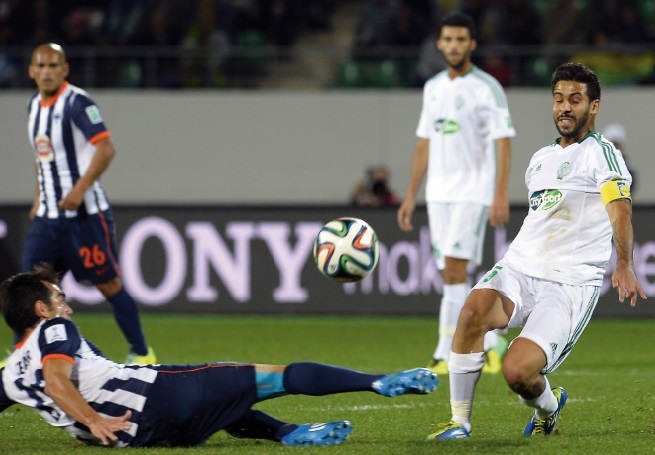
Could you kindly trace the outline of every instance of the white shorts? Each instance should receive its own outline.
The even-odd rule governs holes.
[[[564,284],[532,277],[515,270],[500,260],[472,289],[494,289],[510,299],[516,305],[507,327],[524,327],[518,337],[526,338],[536,343],[547,356],[547,365],[541,372],[545,374],[553,372],[569,354],[590,320],[600,294],[600,286],[587,285],[577,286]]]
[[[488,217],[489,207],[480,204],[470,203],[428,203],[427,207],[431,239],[433,249],[438,269],[443,270],[445,266],[445,257],[449,257],[468,260],[478,266],[482,260],[483,246]]]

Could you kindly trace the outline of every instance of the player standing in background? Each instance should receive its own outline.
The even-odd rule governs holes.
[[[118,446],[190,446],[202,443],[221,428],[236,437],[274,440],[292,446],[341,444],[351,432],[350,422],[343,420],[318,424],[288,424],[251,407],[259,402],[291,394],[318,396],[349,392],[366,391],[389,397],[411,394],[428,394],[438,386],[437,375],[423,367],[390,375],[370,374],[340,367],[310,362],[302,362],[285,365],[250,364],[229,362],[194,365],[163,365],[131,366],[119,365],[105,358],[95,346],[84,338],[69,319],[72,313],[59,286],[59,280],[52,268],[46,266],[16,275],[0,284],[0,309],[6,322],[22,341],[10,357],[5,368],[0,369],[0,412],[17,402],[35,409],[45,421],[64,430],[85,443]]]
[[[41,263],[50,263],[61,276],[70,269],[77,281],[90,281],[112,305],[114,316],[130,347],[130,353],[125,362],[129,364],[156,363],[156,356],[146,342],[141,326],[136,302],[123,286],[119,268],[114,235],[113,219],[109,204],[99,180],[115,155],[114,145],[98,108],[85,91],[65,81],[69,71],[64,50],[58,44],[49,43],[38,46],[33,53],[28,75],[36,82],[38,92],[30,101],[28,107],[28,135],[36,154],[35,164],[37,176],[36,196],[30,214],[32,221],[23,256],[23,270],[27,271]]]
[[[493,227],[503,226],[509,220],[508,186],[511,154],[510,138],[515,136],[505,94],[500,84],[491,76],[471,63],[471,53],[476,49],[476,34],[474,22],[468,15],[453,12],[442,19],[438,32],[437,47],[443,53],[448,67],[426,82],[423,93],[423,104],[419,123],[416,133],[419,138],[415,148],[411,175],[406,196],[397,213],[400,230],[409,231],[413,228],[411,222],[416,203],[415,197],[427,172],[426,198],[432,246],[444,284],[439,317],[439,341],[428,368],[439,374],[447,374],[449,357],[458,317],[471,288],[467,279],[468,263],[481,264],[487,218]],[[507,340],[491,331],[485,338],[485,372],[500,373],[502,366],[502,359],[507,347]]]
[[[617,265],[611,279],[622,303],[627,298],[634,307],[638,296],[646,297],[633,271],[633,235],[630,190],[631,178],[621,154],[612,143],[594,130],[595,119],[600,106],[601,88],[596,75],[580,63],[567,63],[557,68],[552,76],[553,118],[560,137],[553,143],[538,150],[532,158],[525,175],[530,207],[520,230],[505,255],[471,291],[457,324],[449,366],[452,420],[438,425],[437,431],[429,436],[429,440],[444,440],[470,437],[472,408],[476,385],[483,365],[483,337],[488,330],[522,327],[522,331],[510,346],[503,363],[503,374],[509,386],[534,413],[524,431],[524,436],[552,434],[559,415],[567,400],[567,392],[561,387],[551,389],[546,375],[553,372],[570,353],[589,321],[599,297],[604,274],[612,252],[612,238],[617,252]]]

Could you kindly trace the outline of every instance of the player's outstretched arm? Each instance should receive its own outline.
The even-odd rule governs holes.
[[[618,290],[619,302],[624,302],[625,298],[629,299],[630,305],[635,307],[638,295],[646,300],[646,296],[634,273],[633,258],[633,245],[634,241],[632,223],[631,225],[632,207],[631,199],[621,198],[610,202],[605,206],[609,215],[613,233],[614,242],[617,252],[617,262],[616,269],[612,276],[612,286]]]
[[[86,402],[70,379],[72,371],[72,364],[63,359],[54,358],[47,360],[43,367],[44,380],[46,384],[45,391],[66,414],[75,420],[87,426],[95,437],[100,439],[103,445],[107,445],[118,439],[115,433],[128,430],[132,424],[128,421],[132,415],[131,411],[127,411],[123,416],[111,418],[104,418],[99,414]]]

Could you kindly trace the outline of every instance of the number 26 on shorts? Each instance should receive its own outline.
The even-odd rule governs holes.
[[[98,266],[102,266],[106,261],[106,254],[103,252],[98,244],[94,244],[91,248],[84,246],[79,249],[79,253],[83,260],[85,268],[93,268]]]

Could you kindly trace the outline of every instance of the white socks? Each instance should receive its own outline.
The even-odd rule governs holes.
[[[545,390],[540,396],[529,400],[524,398],[519,395],[519,400],[528,406],[535,408],[535,417],[541,420],[545,419],[552,415],[557,410],[558,404],[557,399],[551,390],[548,378],[544,375],[545,383]]]
[[[483,353],[459,354],[451,352],[449,362],[450,393],[452,420],[463,425],[466,430],[470,431],[471,427],[470,423],[475,389],[480,376],[484,361]]]
[[[439,316],[439,340],[433,356],[434,359],[442,359],[448,361],[452,345],[454,335],[458,319],[462,308],[470,291],[470,287],[467,282],[451,285],[444,285],[443,290],[443,296],[441,302]]]

